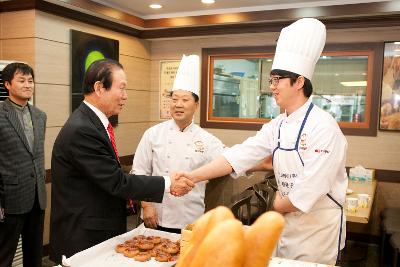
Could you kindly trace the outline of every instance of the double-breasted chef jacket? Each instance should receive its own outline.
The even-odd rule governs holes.
[[[276,256],[285,258],[329,264],[335,264],[340,250],[344,247],[345,237],[345,217],[342,206],[345,201],[346,190],[348,183],[345,167],[347,142],[337,123],[330,114],[312,104],[310,98],[304,105],[288,116],[285,112],[263,126],[254,137],[250,137],[246,141],[227,150],[223,154],[234,170],[233,176],[241,175],[269,155],[273,154],[273,163],[275,176],[277,180],[279,193],[283,197],[287,196],[291,202],[299,211],[284,214],[286,223],[276,250]]]
[[[135,174],[168,176],[178,171],[191,171],[209,162],[218,156],[223,152],[225,146],[220,140],[197,125],[192,123],[181,132],[179,128],[173,119],[171,119],[154,126],[148,129],[144,134],[139,144],[134,157],[132,171]],[[205,206],[204,202],[206,182],[200,182],[187,194],[181,197],[176,197],[168,193],[164,194],[163,203],[151,203],[155,206],[158,216],[158,222],[160,226],[170,228],[182,229],[188,224],[192,223],[204,213]]]

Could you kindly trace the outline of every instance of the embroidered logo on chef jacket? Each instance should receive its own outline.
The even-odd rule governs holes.
[[[315,149],[316,150],[313,152],[319,153],[328,154],[331,152],[329,150],[323,149]]]
[[[308,134],[304,133],[302,135],[301,133],[300,140],[300,148],[301,150],[305,150],[307,149],[306,138],[307,140],[307,135]]]
[[[203,152],[205,152],[205,149],[203,141],[196,141],[194,142],[195,148],[195,152],[205,153]]]

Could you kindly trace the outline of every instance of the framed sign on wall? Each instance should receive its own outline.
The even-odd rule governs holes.
[[[160,75],[159,98],[159,118],[163,120],[171,118],[170,111],[170,94],[180,62],[179,60],[166,60],[164,61],[160,61]]]
[[[382,81],[381,102],[380,115],[380,122],[379,126],[380,130],[400,131],[400,42],[386,42],[384,50],[384,58],[382,76],[383,74]]]

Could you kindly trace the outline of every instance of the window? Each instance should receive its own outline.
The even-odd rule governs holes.
[[[256,130],[261,128],[262,124],[276,117],[283,111],[276,104],[271,92],[268,80],[272,65],[274,47],[243,47],[241,48],[213,48],[203,49],[202,86],[202,106],[201,123],[202,127],[211,128],[241,129]],[[376,135],[378,100],[381,73],[383,46],[379,44],[342,44],[338,45],[327,45],[316,67],[312,81],[314,89],[312,99],[313,103],[330,113],[337,121],[345,134],[356,135]]]

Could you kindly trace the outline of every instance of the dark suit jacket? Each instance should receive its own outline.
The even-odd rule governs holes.
[[[138,200],[144,200],[154,202],[162,202],[165,184],[163,177],[159,176],[150,177],[124,174],[117,159],[106,131],[98,116],[84,103],[74,112],[61,130],[54,144],[52,156],[52,186],[51,209],[50,242],[50,258],[59,264],[62,255],[69,257],[76,253],[117,235],[126,232],[126,199],[130,198]]]
[[[46,125],[46,114],[33,106],[29,105],[34,131],[34,146],[31,151],[17,112],[8,99],[0,103],[0,184],[3,188],[0,191],[1,197],[5,207],[5,214],[21,214],[29,212],[33,206],[35,198],[35,187],[37,186],[39,204],[43,211],[46,207],[45,172],[44,165],[44,144]]]

